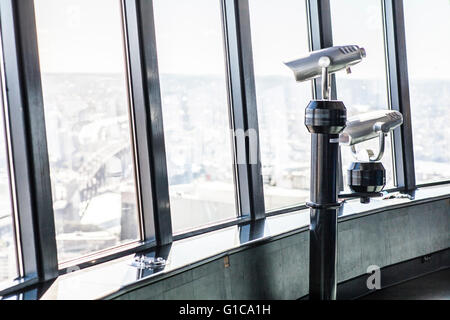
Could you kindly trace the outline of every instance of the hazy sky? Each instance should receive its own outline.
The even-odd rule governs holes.
[[[359,78],[380,78],[384,83],[386,75],[385,53],[383,41],[383,25],[381,4],[381,0],[331,0],[333,36],[334,45],[356,44],[366,49],[367,55],[363,62],[354,67],[352,74],[347,76],[344,72],[339,74],[340,77],[347,77],[352,79]]]
[[[124,72],[120,8],[119,0],[36,0],[36,9],[41,63],[43,72]],[[219,0],[154,0],[158,50],[161,73],[203,74],[224,74],[224,61],[222,31]],[[304,0],[250,0],[252,32],[255,60],[261,74],[287,74],[281,62],[307,53],[306,12]],[[431,77],[450,69],[449,53],[450,49],[450,0],[405,0],[408,54],[411,70],[416,77]],[[356,44],[366,47],[368,55],[364,65],[359,66],[354,75],[380,76],[383,71],[383,55],[381,9],[379,0],[331,0],[335,44]],[[428,55],[431,59],[423,61]]]
[[[154,11],[159,64],[161,73],[190,74],[225,74],[223,35],[219,0],[154,0]]]
[[[308,41],[306,11],[305,1],[300,0],[249,0],[251,28],[252,28],[252,39],[255,68],[257,75],[282,75],[292,77],[292,72],[282,63],[287,61],[301,57],[308,53]]]
[[[409,72],[410,78],[450,78],[450,0],[404,0],[405,12],[406,36]],[[430,9],[425,8],[427,4],[433,4],[434,8]]]
[[[125,69],[120,8],[120,0],[36,0],[35,4],[41,67],[44,72],[107,72],[122,73]]]

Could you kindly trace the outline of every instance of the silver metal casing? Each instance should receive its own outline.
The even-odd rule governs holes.
[[[403,117],[400,112],[392,110],[378,110],[380,111],[375,111],[358,115],[350,118],[347,121],[346,127],[340,135],[340,143],[346,145],[351,146],[378,137],[381,132],[386,134],[403,124]]]
[[[326,57],[330,58],[330,64],[328,67],[328,74],[331,74],[361,62],[366,55],[365,50],[355,45],[349,45],[347,46],[336,46],[312,52],[308,56],[292,61],[284,63],[294,72],[295,78],[297,82],[301,82],[313,79],[321,76],[323,68],[319,62],[321,58]]]

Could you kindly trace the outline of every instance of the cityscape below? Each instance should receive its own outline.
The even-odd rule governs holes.
[[[59,260],[66,261],[121,244],[138,240],[138,219],[134,164],[125,79],[123,75],[105,74],[44,74],[43,82],[47,132]],[[237,215],[231,137],[229,130],[228,106],[223,78],[212,76],[192,76],[162,75],[161,79],[170,90],[162,90],[163,110],[173,228],[176,233],[232,218]],[[309,198],[310,147],[309,136],[303,124],[304,107],[311,97],[299,95],[300,90],[290,78],[265,76],[256,79],[258,99],[262,169],[266,207],[270,210],[304,203]],[[450,107],[449,81],[411,81],[410,87],[413,116],[415,163],[418,184],[450,179],[450,150],[448,146]],[[11,218],[11,202],[6,153],[1,152],[0,160],[0,281],[13,277],[15,259]],[[379,97],[379,88],[370,80],[346,79],[339,83],[339,88],[350,90],[344,96],[359,95],[355,101],[368,101],[368,105],[353,105],[351,101],[344,101],[353,114],[370,111],[374,105],[385,107]],[[383,161],[388,173],[388,186],[393,186],[391,157],[389,153]],[[351,160],[350,151],[342,148],[344,174]],[[3,140],[0,147],[6,148]]]

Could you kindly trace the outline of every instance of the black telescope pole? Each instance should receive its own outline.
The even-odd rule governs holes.
[[[319,100],[310,101],[305,113],[305,124],[311,134],[311,164],[310,201],[307,205],[310,209],[310,259],[309,282],[309,300],[335,300],[337,283],[336,275],[337,261],[337,217],[339,208],[337,188],[339,133],[345,128],[346,118],[346,109],[343,103],[339,101]]]

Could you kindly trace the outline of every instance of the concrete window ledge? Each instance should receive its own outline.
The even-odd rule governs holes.
[[[171,246],[142,253],[148,256],[162,256],[168,261],[164,269],[157,271],[139,269],[132,265],[136,255],[130,255],[58,277],[54,282],[36,287],[4,298],[43,299],[297,299],[308,294],[309,254],[309,209],[270,217],[261,222],[230,227],[198,236],[174,242]],[[405,198],[376,199],[364,205],[355,200],[346,202],[340,212],[338,230],[338,282],[342,283],[365,274],[369,266],[375,265],[381,268],[450,248],[450,186],[425,187],[417,191],[413,200]]]

